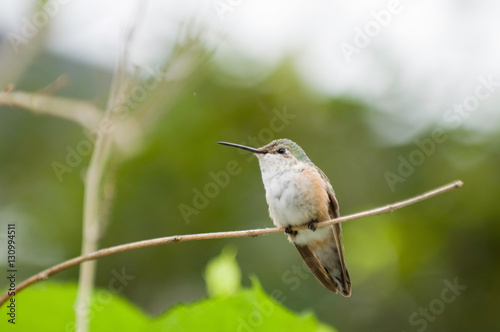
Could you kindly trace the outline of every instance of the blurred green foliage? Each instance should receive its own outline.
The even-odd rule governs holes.
[[[446,131],[447,139],[406,177],[391,190],[384,175],[387,171],[397,173],[401,157],[407,159],[418,147],[415,143],[393,144],[379,137],[380,127],[388,122],[387,115],[354,98],[337,98],[321,95],[302,84],[289,63],[285,61],[263,80],[250,85],[230,76],[209,62],[199,68],[182,89],[173,93],[168,86],[160,86],[144,103],[155,115],[153,125],[145,126],[140,146],[127,156],[116,154],[112,167],[116,167],[116,189],[109,223],[101,241],[102,247],[168,235],[271,227],[256,158],[216,145],[217,140],[262,145],[275,138],[287,137],[301,145],[313,162],[329,176],[344,215],[403,199],[459,178],[466,184],[463,188],[390,214],[349,223],[343,226],[346,257],[353,285],[353,297],[343,298],[326,291],[305,268],[295,250],[282,235],[180,243],[123,253],[98,260],[97,286],[106,289],[113,277],[112,271],[124,271],[134,277],[120,294],[150,315],[157,315],[178,304],[200,299],[206,295],[202,271],[206,262],[228,244],[236,248],[243,275],[256,275],[268,294],[281,293],[283,306],[299,312],[309,310],[341,331],[416,331],[423,326],[421,308],[430,310],[432,318],[425,318],[427,331],[468,331],[472,328],[484,331],[500,329],[496,313],[500,307],[500,263],[500,205],[493,202],[500,187],[500,131],[486,133],[460,128]],[[8,223],[15,223],[18,231],[19,280],[80,253],[83,191],[82,177],[88,165],[89,155],[59,182],[51,166],[54,161],[65,162],[68,147],[74,149],[85,137],[80,127],[66,121],[7,106],[0,106],[0,232],[6,229]],[[89,100],[104,108],[111,73],[44,54],[37,58],[17,86],[17,90],[38,91],[60,74],[70,72],[70,83],[58,95]],[[456,279],[468,288],[443,308],[428,306],[438,303],[447,281]],[[78,269],[74,268],[54,276],[57,281],[77,281]],[[66,297],[56,304],[70,320],[71,301]],[[443,124],[431,123],[416,138],[423,140]],[[191,206],[197,212],[186,218],[180,207]],[[238,168],[228,177],[222,176],[234,162]],[[6,271],[5,256],[1,256],[0,270]],[[243,284],[250,287],[250,281],[243,277]],[[188,313],[177,307],[180,316]],[[7,283],[3,278],[0,284],[4,289]]]
[[[236,250],[232,247],[226,247],[220,256],[211,260],[207,265],[205,272],[205,277],[207,292],[210,297],[233,295],[241,288],[241,271],[236,260]]]
[[[222,292],[218,294],[212,294],[210,298],[189,304],[176,306],[166,313],[156,318],[150,318],[116,294],[117,287],[95,290],[89,312],[90,330],[95,332],[104,331],[258,331],[264,332],[293,331],[336,332],[331,327],[319,323],[311,313],[296,315],[285,308],[264,292],[256,276],[252,278],[252,288],[240,289],[240,285],[225,282],[229,279],[240,281],[241,272],[235,259],[235,250],[228,249],[209,263],[206,269],[207,287],[213,289],[214,284],[218,284],[216,288]],[[75,330],[73,304],[77,294],[76,284],[50,283],[36,285],[16,296],[18,316],[13,325],[4,320],[0,322],[3,331],[71,331]],[[19,310],[24,313],[19,316]]]

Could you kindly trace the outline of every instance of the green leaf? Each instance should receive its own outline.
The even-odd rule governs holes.
[[[206,285],[208,294],[212,297],[219,296],[225,296],[234,295],[241,287],[241,271],[236,260],[236,249],[233,247],[225,247],[220,255],[210,260],[206,267],[205,276]]]
[[[74,331],[75,314],[73,309],[78,287],[74,284],[57,284],[48,282],[33,286],[15,296],[16,310],[16,324],[9,324],[6,319],[0,319],[0,331]],[[129,303],[109,290],[96,290],[94,294],[89,316],[91,331],[139,331],[145,329],[150,320]],[[5,312],[5,306],[1,310]]]
[[[155,322],[151,328],[151,331],[229,331],[253,331],[257,332],[296,331],[311,331],[334,332],[335,330],[328,326],[320,323],[312,314],[306,314],[298,315],[288,310],[264,292],[256,277],[252,279],[252,288],[242,290],[231,296],[218,297],[212,298],[189,305],[179,305]]]

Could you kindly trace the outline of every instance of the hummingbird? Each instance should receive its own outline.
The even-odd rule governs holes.
[[[299,145],[288,139],[277,139],[260,148],[255,148],[227,142],[217,142],[221,144],[238,148],[252,152],[257,156],[266,193],[266,200],[268,204],[270,216],[275,226],[284,228],[290,242],[294,244],[300,255],[320,283],[328,289],[347,297],[351,296],[351,286],[350,279],[344,259],[341,224],[336,224],[320,228],[316,227],[316,223],[340,217],[339,205],[331,184],[324,172],[313,163]],[[308,225],[308,229],[292,230],[292,226]]]

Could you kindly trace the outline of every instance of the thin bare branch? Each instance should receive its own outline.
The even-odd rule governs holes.
[[[0,92],[0,105],[8,105],[15,106],[27,109],[35,113],[42,114],[47,114],[69,120],[77,123],[88,129],[93,129],[97,128],[102,117],[102,113],[99,108],[89,103],[61,97],[56,97],[42,94],[32,93],[28,93],[17,91],[8,91],[4,92]]]
[[[38,91],[39,94],[46,95],[52,95],[56,93],[60,90],[65,87],[69,84],[69,75],[67,74],[63,74],[59,76],[52,82]]]
[[[14,89],[15,85],[13,83],[9,83],[4,89],[2,92],[4,93],[8,93],[12,91]]]
[[[107,176],[109,163],[112,151],[112,145],[115,133],[111,131],[100,134],[97,138],[91,158],[85,184],[83,221],[82,254],[84,256],[97,250],[99,246],[99,239],[104,228],[103,222],[102,205],[100,194],[104,180]],[[134,13],[134,18],[128,31],[123,46],[123,50],[114,73],[106,109],[102,120],[112,122],[116,120],[116,108],[121,106],[120,100],[126,97],[131,85],[131,81],[127,74],[127,66],[129,62],[130,47],[140,18],[145,11],[143,2],[137,2],[137,9]],[[89,311],[91,296],[94,287],[96,268],[95,260],[81,265],[80,269],[77,298],[75,304],[75,327],[77,332],[89,332]]]
[[[46,280],[51,276],[83,262],[90,261],[121,252],[160,245],[172,243],[201,240],[230,238],[245,237],[255,237],[266,234],[277,233],[282,233],[286,230],[283,228],[266,228],[251,230],[222,232],[206,233],[186,235],[179,235],[140,241],[116,246],[99,250],[89,254],[77,257],[56,265],[41,272],[25,280],[16,286],[16,293],[18,293],[23,289],[39,281]],[[325,227],[329,225],[381,214],[387,213],[430,198],[454,189],[462,187],[463,183],[460,179],[449,184],[437,188],[409,199],[374,209],[317,223],[316,227]],[[0,306],[4,304],[10,297],[7,290],[0,298]],[[307,229],[307,225],[298,226],[291,228],[294,230]]]
[[[49,19],[46,24],[36,24],[36,28],[29,28],[29,30],[35,29],[34,34],[30,32],[23,32],[24,28],[20,28],[27,25],[26,21],[19,24],[19,28],[13,31],[6,31],[0,42],[0,86],[4,86],[10,83],[17,83],[19,80],[28,69],[30,65],[45,48],[44,46],[48,36],[50,28],[52,25],[52,19]],[[45,8],[49,11],[53,10],[45,7],[51,5],[50,1],[33,1],[28,11],[22,16],[26,19],[42,15],[46,15]]]

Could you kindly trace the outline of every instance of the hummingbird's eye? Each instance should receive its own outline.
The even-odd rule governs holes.
[[[282,154],[286,153],[286,149],[282,148],[281,148],[276,151],[281,154]]]

